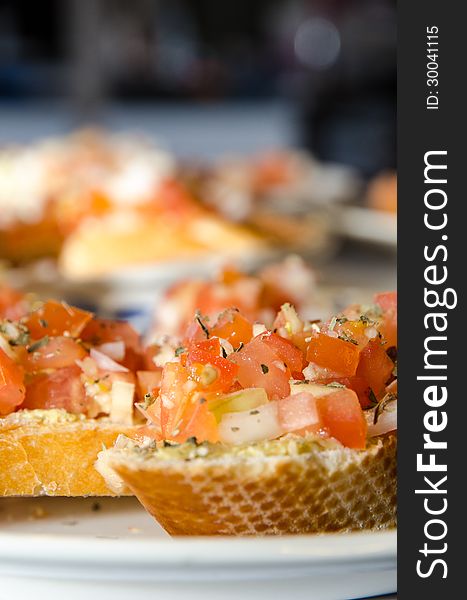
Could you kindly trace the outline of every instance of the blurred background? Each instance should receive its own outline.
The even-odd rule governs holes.
[[[162,146],[176,164],[176,176],[204,206],[223,219],[243,225],[269,240],[269,249],[299,253],[316,266],[324,286],[376,290],[396,287],[395,229],[396,3],[392,0],[244,0],[220,2],[213,0],[64,0],[0,0],[0,144],[10,152],[8,165],[0,173],[0,209],[8,211],[20,201],[11,174],[11,148],[36,149],[44,138],[60,138],[79,128],[100,126],[103,137],[118,132],[142,132],[150,143]],[[38,287],[36,271],[31,276],[30,261],[14,255],[18,240],[38,234],[30,229],[23,231],[13,218],[0,219],[0,227],[12,237],[0,249],[17,285]],[[261,188],[261,202],[249,199],[249,210],[234,209],[247,201],[238,194],[239,182],[253,163],[276,179],[280,169],[280,191]],[[53,286],[66,295],[73,274],[62,269]],[[167,281],[167,276],[145,270],[138,281],[141,288],[150,280]],[[212,180],[231,188],[223,202],[212,191]],[[14,175],[21,181],[30,175],[26,167]],[[309,216],[311,230],[299,228]],[[201,254],[197,263],[209,264]],[[29,219],[15,215],[19,223]]]

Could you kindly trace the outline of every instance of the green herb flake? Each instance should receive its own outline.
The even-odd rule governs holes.
[[[378,401],[374,392],[371,387],[370,389],[369,387],[368,398],[370,405],[364,410],[369,410],[373,408],[378,405]]]
[[[327,384],[326,383],[326,387],[337,388],[342,389],[340,388],[345,388],[346,386],[338,382],[334,381],[335,382],[331,382]]]
[[[178,357],[182,354],[186,352],[187,351],[186,347],[180,346],[175,349],[175,356]]]
[[[267,374],[269,371],[269,367],[267,365],[263,364],[261,364],[261,367],[263,374]]]
[[[346,332],[342,332],[339,336],[338,334],[338,339],[351,343],[358,346],[358,342],[347,333]]]
[[[205,324],[203,322],[201,318],[201,315],[198,313],[195,318],[195,319],[202,330],[205,334],[208,339],[209,339],[210,336],[209,331]]]
[[[37,351],[41,348],[45,346],[49,343],[49,336],[47,335],[30,345],[27,349],[28,353],[33,353]]]
[[[386,408],[387,405],[391,402],[395,401],[397,398],[396,394],[391,393],[387,393],[383,398],[376,406],[374,415],[373,424],[376,425],[380,416]]]

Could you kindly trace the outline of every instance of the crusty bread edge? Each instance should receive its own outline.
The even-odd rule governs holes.
[[[396,526],[397,462],[397,435],[391,434],[369,442],[367,449],[361,451],[340,447],[324,449],[318,444],[305,454],[244,456],[226,453],[224,457],[197,457],[192,460],[159,458],[149,452],[118,448],[103,452],[108,464],[124,481],[154,518],[172,535],[256,535],[306,533],[368,529],[384,529]]]
[[[101,474],[97,472],[94,466],[98,453],[104,448],[111,448],[119,434],[131,434],[132,426],[113,423],[106,419],[88,419],[81,415],[73,415],[63,410],[52,409],[50,410],[22,410],[0,419],[0,497],[14,496],[115,496],[120,494],[109,488]],[[121,495],[128,495],[128,491],[121,490]]]

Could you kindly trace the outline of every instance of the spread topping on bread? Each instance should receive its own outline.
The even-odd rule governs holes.
[[[238,445],[277,439],[289,434],[314,436],[320,439],[332,438],[348,448],[364,449],[368,438],[396,429],[397,406],[396,359],[397,334],[396,329],[397,301],[395,292],[376,295],[373,305],[367,306],[352,306],[326,322],[306,322],[301,319],[290,304],[284,304],[278,313],[271,329],[259,328],[238,310],[233,308],[222,312],[214,322],[199,312],[187,329],[183,339],[163,367],[160,383],[152,388],[138,408],[149,421],[139,435],[161,442],[182,443],[194,437],[198,443],[206,442]]]
[[[144,371],[145,364],[140,337],[128,323],[96,318],[89,312],[73,307],[64,302],[50,300],[44,303],[40,302],[31,303],[30,309],[16,319],[6,318],[7,310],[0,311],[0,416],[24,409],[64,409],[70,413],[83,415],[89,418],[109,416],[113,422],[128,425],[133,424],[135,396],[141,392],[136,386],[137,380],[156,382],[158,373],[153,376],[151,371]]]

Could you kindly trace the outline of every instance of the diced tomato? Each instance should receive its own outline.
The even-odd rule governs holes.
[[[142,358],[143,362],[142,366],[144,366],[142,370],[151,371],[158,371],[161,369],[155,363],[153,359],[158,354],[160,350],[160,346],[157,344],[152,344],[145,347],[143,351],[143,356]]]
[[[162,376],[160,394],[154,403],[147,408],[146,413],[154,425],[157,432],[157,439],[167,439],[178,442],[182,442],[193,436],[200,440],[217,441],[217,423],[213,414],[208,411],[205,399],[200,396],[196,397],[187,388],[188,374],[187,369],[179,363],[166,363]]]
[[[30,409],[41,409],[62,408],[72,413],[85,413],[89,402],[86,397],[84,385],[81,380],[81,371],[77,365],[58,369],[49,374],[42,373],[33,377],[26,387],[26,398],[24,402],[24,407]]]
[[[238,352],[233,353],[229,355],[229,360],[237,364],[239,368],[237,378],[243,388],[256,387],[261,387],[265,389],[270,400],[284,398],[290,394],[290,387],[289,380],[291,375],[289,370],[275,352],[265,343],[259,338],[254,338],[243,348]]]
[[[142,368],[144,363],[142,355],[142,349],[140,336],[128,322],[112,320],[109,319],[95,318],[86,325],[81,335],[82,340],[94,346],[109,342],[122,341],[125,343],[125,356],[123,360],[119,362],[129,369],[135,371]]]
[[[198,385],[198,389],[208,392],[217,392],[228,391],[233,383],[238,371],[238,366],[227,359],[219,355],[221,347],[219,338],[212,338],[207,340],[190,345],[187,357],[187,362],[192,378]]]
[[[28,304],[23,295],[19,292],[6,285],[0,285],[0,319],[18,320],[28,313]]]
[[[310,331],[300,331],[302,332],[295,333],[290,336],[292,342],[294,346],[301,350],[303,356],[306,356],[307,351],[309,342],[310,335]]]
[[[23,402],[25,396],[24,373],[22,367],[16,364],[4,351],[0,349],[0,415],[7,415]]]
[[[221,346],[220,339],[216,337],[208,339],[205,339],[189,345],[188,357],[190,362],[199,362],[204,364],[202,360],[208,360],[214,357],[220,357],[221,353]]]
[[[137,385],[136,390],[139,401],[143,401],[146,394],[157,395],[160,386],[162,375],[161,369],[158,371],[137,371]]]
[[[29,372],[37,371],[45,369],[56,369],[71,366],[75,364],[76,360],[80,360],[87,356],[86,350],[72,338],[63,336],[56,336],[58,337],[44,338],[45,344],[38,346],[35,350],[28,352],[24,363],[25,369]],[[30,348],[30,350],[34,349],[34,343]]]
[[[186,368],[179,363],[167,363],[164,368],[162,374],[159,396],[153,404],[148,407],[147,412],[153,423],[159,428],[161,435],[161,439],[172,439],[174,431],[184,412],[186,403],[189,401],[190,395],[185,387],[188,380],[188,373]]]
[[[388,356],[383,345],[379,341],[370,341],[365,348],[361,352],[359,364],[357,370],[357,375],[365,380],[373,391],[378,400],[385,392],[385,387],[391,375],[394,368],[394,363]]]
[[[357,376],[350,377],[334,377],[316,380],[316,383],[327,385],[334,382],[342,385],[354,391],[358,397],[362,408],[367,408],[370,404],[370,387],[368,383],[364,378]]]
[[[383,323],[380,330],[386,343],[386,348],[397,346],[397,292],[388,292],[377,294],[374,299],[376,304],[380,306],[383,311]]]
[[[186,409],[183,415],[182,421],[178,428],[180,432],[173,436],[173,441],[180,443],[185,442],[189,437],[194,437],[199,441],[208,441],[213,443],[219,441],[217,422],[214,415],[208,410],[207,405],[203,398],[199,398],[194,401],[187,404]]]
[[[347,389],[339,389],[326,396],[321,397],[316,399],[319,414],[323,425],[330,435],[349,448],[361,449],[365,448],[366,442],[366,437],[367,423],[358,399],[356,394],[352,391]]]
[[[199,342],[207,339],[208,336],[206,332],[207,326],[202,317],[197,317],[191,321],[186,328],[183,337],[186,343],[195,342]]]
[[[234,348],[238,348],[242,343],[246,344],[251,340],[253,333],[253,327],[251,323],[236,310],[231,309],[223,312],[216,324],[211,330],[211,335],[225,339],[231,343]]]
[[[343,376],[351,376],[355,375],[359,360],[360,350],[357,345],[341,339],[337,337],[331,337],[323,333],[320,333],[312,338],[308,346],[307,355],[307,360],[320,366],[326,368]]]
[[[355,342],[357,342],[357,346],[361,349],[361,348],[365,347],[368,342],[368,338],[365,333],[368,326],[367,324],[360,320],[349,320],[341,324],[337,323],[334,329],[337,334],[343,336],[347,336]]]
[[[32,312],[25,320],[25,324],[28,328],[33,339],[42,339],[45,335],[54,336],[63,335],[66,331],[73,338],[79,337],[86,325],[92,318],[92,313],[70,306],[64,302],[58,302],[54,300],[49,300],[43,304],[40,308]]]
[[[288,368],[294,375],[297,374],[301,375],[301,372],[304,367],[304,355],[292,342],[272,332],[268,332],[260,335],[261,341],[274,351],[281,361],[283,361]]]
[[[379,293],[374,296],[374,300],[377,305],[381,307],[384,313],[393,313],[397,311],[397,292],[393,291],[391,292],[385,292]]]
[[[317,433],[323,426],[320,416],[318,412],[316,400],[311,393],[302,392],[283,399],[278,402],[278,412],[281,428],[284,432]]]

